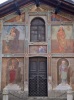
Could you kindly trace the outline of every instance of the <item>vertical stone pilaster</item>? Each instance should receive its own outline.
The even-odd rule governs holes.
[[[28,50],[29,46],[28,48],[29,38],[29,28],[28,23],[29,21],[28,16],[29,18],[28,13],[28,11],[26,11],[25,14],[25,41],[24,45],[25,51],[24,64],[25,65],[24,68],[24,91],[27,91],[28,93],[28,71],[29,63],[28,58],[29,48]]]
[[[49,72],[48,72],[50,76],[51,74],[51,61],[50,63],[51,57],[51,25],[48,25],[48,48],[47,46],[48,50],[48,62],[49,60],[48,64],[48,68]]]
[[[73,32],[72,30],[73,34],[72,32],[73,38],[74,39],[74,20],[73,22]],[[73,41],[73,54],[74,52],[74,40]]]
[[[28,82],[29,78],[28,80],[29,75],[28,77],[29,71],[29,59],[26,55],[25,59],[25,63],[24,74],[24,91],[27,91],[28,93]]]
[[[28,48],[29,36],[29,28],[28,24],[29,20],[28,22],[29,18],[28,20],[29,15],[28,17],[28,12],[26,12],[25,21],[26,19],[25,26],[25,51],[26,49],[25,53],[28,54]]]
[[[25,51],[25,55],[29,54],[28,53],[28,27],[29,26],[25,25],[26,34],[25,37],[25,41],[24,45]]]
[[[25,33],[26,31],[25,36],[24,49],[24,91],[28,91],[28,25],[25,25]]]
[[[24,82],[27,81],[28,81],[28,72],[29,62],[28,58],[29,60],[27,53],[24,57]]]
[[[52,26],[48,25],[48,53],[51,53],[51,27]]]
[[[0,36],[0,89],[1,91],[1,87],[2,79],[1,81],[2,77],[2,31],[3,25],[2,20],[0,21],[1,25]]]
[[[0,34],[0,91],[1,89],[1,83],[2,71],[2,47],[1,36],[1,32]]]
[[[74,20],[73,22],[73,32],[74,30]]]
[[[28,11],[26,11],[26,15],[25,19],[26,17],[26,22],[25,27],[26,31],[25,42],[25,50],[26,48],[25,55],[25,63],[26,73],[26,77],[28,81],[28,66],[29,62],[28,61],[29,49],[29,18]]]
[[[51,20],[51,12],[49,10],[48,13],[47,17],[48,19],[47,18],[48,22],[47,30],[48,36],[47,34],[47,39],[48,47],[47,45],[48,51],[47,49],[48,53],[48,75],[51,75],[51,22],[50,24]]]

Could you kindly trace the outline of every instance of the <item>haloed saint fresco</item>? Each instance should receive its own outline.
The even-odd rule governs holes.
[[[67,59],[59,59],[58,64],[57,62],[58,66],[58,72],[59,76],[58,74],[59,82],[60,84],[60,82],[65,84],[71,82],[69,80],[69,78],[68,80],[69,76],[68,78],[69,72],[70,67],[69,69],[69,63]],[[69,81],[69,82],[68,82],[68,81]]]
[[[62,26],[53,26],[52,29],[52,52],[55,53],[73,53],[74,50],[73,49],[74,42],[73,44],[74,41],[74,38],[72,30],[72,26],[70,25],[66,26],[66,25]]]
[[[24,48],[23,44],[24,36],[24,31],[23,33],[24,29],[24,26],[4,26],[3,33],[3,39],[2,37],[3,43],[3,51],[2,49],[3,53],[23,53],[23,46]]]
[[[63,83],[67,83],[67,76],[68,68],[65,63],[65,61],[62,61],[62,62],[59,69],[61,76],[61,82]]]
[[[21,86],[22,89],[23,87],[23,58],[3,58],[3,62],[2,71],[2,87],[3,89],[6,85],[11,84],[17,84]]]

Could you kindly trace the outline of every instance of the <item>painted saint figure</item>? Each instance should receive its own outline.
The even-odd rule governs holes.
[[[64,30],[62,26],[59,28],[58,34],[57,32],[57,36],[59,47],[59,51],[61,52],[65,52],[66,46],[67,46],[66,39],[66,35]]]
[[[60,73],[61,77],[61,83],[67,83],[67,79],[68,67],[66,64],[67,63],[63,60],[61,63],[61,64],[59,68]]]
[[[16,78],[16,69],[15,71],[14,66],[11,66],[11,69],[9,73],[9,81],[10,83],[14,83],[14,82]]]
[[[12,84],[20,82],[21,81],[20,78],[21,74],[21,70],[19,66],[19,62],[15,59],[10,59],[10,60],[7,71],[8,83],[14,83]]]
[[[15,83],[16,82],[17,74],[17,64],[15,64],[15,59],[12,59],[10,62],[8,70],[8,77],[9,83]]]
[[[19,44],[19,36],[20,32],[14,27],[10,30],[10,33],[7,37],[6,44],[7,42],[7,48],[8,46],[7,50],[8,49],[12,52],[16,52],[18,50]]]

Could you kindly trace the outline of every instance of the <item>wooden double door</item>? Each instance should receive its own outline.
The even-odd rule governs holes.
[[[47,58],[41,57],[32,57],[34,58],[30,58],[29,61],[29,96],[47,96],[48,95],[47,86]]]

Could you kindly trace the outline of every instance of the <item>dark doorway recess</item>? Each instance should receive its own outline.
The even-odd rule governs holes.
[[[47,58],[45,57],[31,57],[29,60],[29,96],[47,96],[48,95],[47,88]]]

